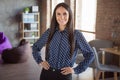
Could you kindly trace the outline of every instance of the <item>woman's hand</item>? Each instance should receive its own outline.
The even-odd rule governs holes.
[[[46,70],[48,70],[50,66],[48,62],[46,61],[44,61],[39,64]]]
[[[69,67],[65,67],[61,69],[62,71],[60,72],[64,75],[70,74],[75,72],[74,71],[73,68]]]

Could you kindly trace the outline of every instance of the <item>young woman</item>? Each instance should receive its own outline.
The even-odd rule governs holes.
[[[59,3],[55,8],[52,19],[51,23],[50,28],[45,31],[44,33],[36,43],[34,43],[33,48],[33,55],[38,64],[43,67],[40,77],[40,80],[72,80],[72,73],[78,74],[86,70],[86,69],[93,60],[94,58],[93,52],[92,50],[86,41],[84,37],[80,31],[74,30],[72,15],[72,12],[70,8],[67,4],[63,3]],[[75,62],[77,54],[78,49],[80,49],[85,59],[81,62],[79,63],[77,67],[73,68],[73,66]],[[46,56],[45,61],[43,61],[39,52],[42,48],[44,46],[46,46]]]

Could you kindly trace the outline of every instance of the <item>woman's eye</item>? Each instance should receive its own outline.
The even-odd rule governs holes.
[[[63,13],[63,15],[67,15],[67,13]]]
[[[60,15],[60,13],[57,13],[57,15]]]

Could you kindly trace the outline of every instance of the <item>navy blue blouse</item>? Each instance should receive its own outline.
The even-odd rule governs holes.
[[[60,32],[57,28],[50,43],[49,50],[49,56],[48,60],[47,60],[51,67],[56,69],[60,69],[64,67],[73,67],[74,64],[78,53],[77,54],[78,49],[80,49],[84,57],[84,60],[77,65],[74,69],[74,71],[77,75],[78,74],[86,70],[86,69],[93,60],[94,58],[93,51],[89,45],[88,44],[81,32],[77,30],[76,29],[74,33],[75,41],[75,46],[74,53],[71,59],[70,56],[70,48],[68,36],[68,32],[65,28],[65,30]],[[34,43],[33,48],[33,55],[37,63],[39,63],[43,61],[41,57],[40,51],[46,43],[47,42],[50,31],[51,30],[47,29],[36,43]]]

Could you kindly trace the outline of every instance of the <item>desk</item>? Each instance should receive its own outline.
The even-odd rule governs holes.
[[[104,52],[108,52],[112,54],[119,55],[120,57],[120,50],[116,50],[115,48],[100,48],[100,50]]]
[[[99,49],[102,51],[102,64],[105,64],[105,52],[109,52],[108,53],[120,56],[120,51],[120,50],[116,50],[115,48],[103,48]],[[118,73],[114,72],[114,80],[117,80],[117,74]],[[104,71],[102,76],[103,78],[104,80]],[[120,57],[119,58],[119,67],[120,65]]]

